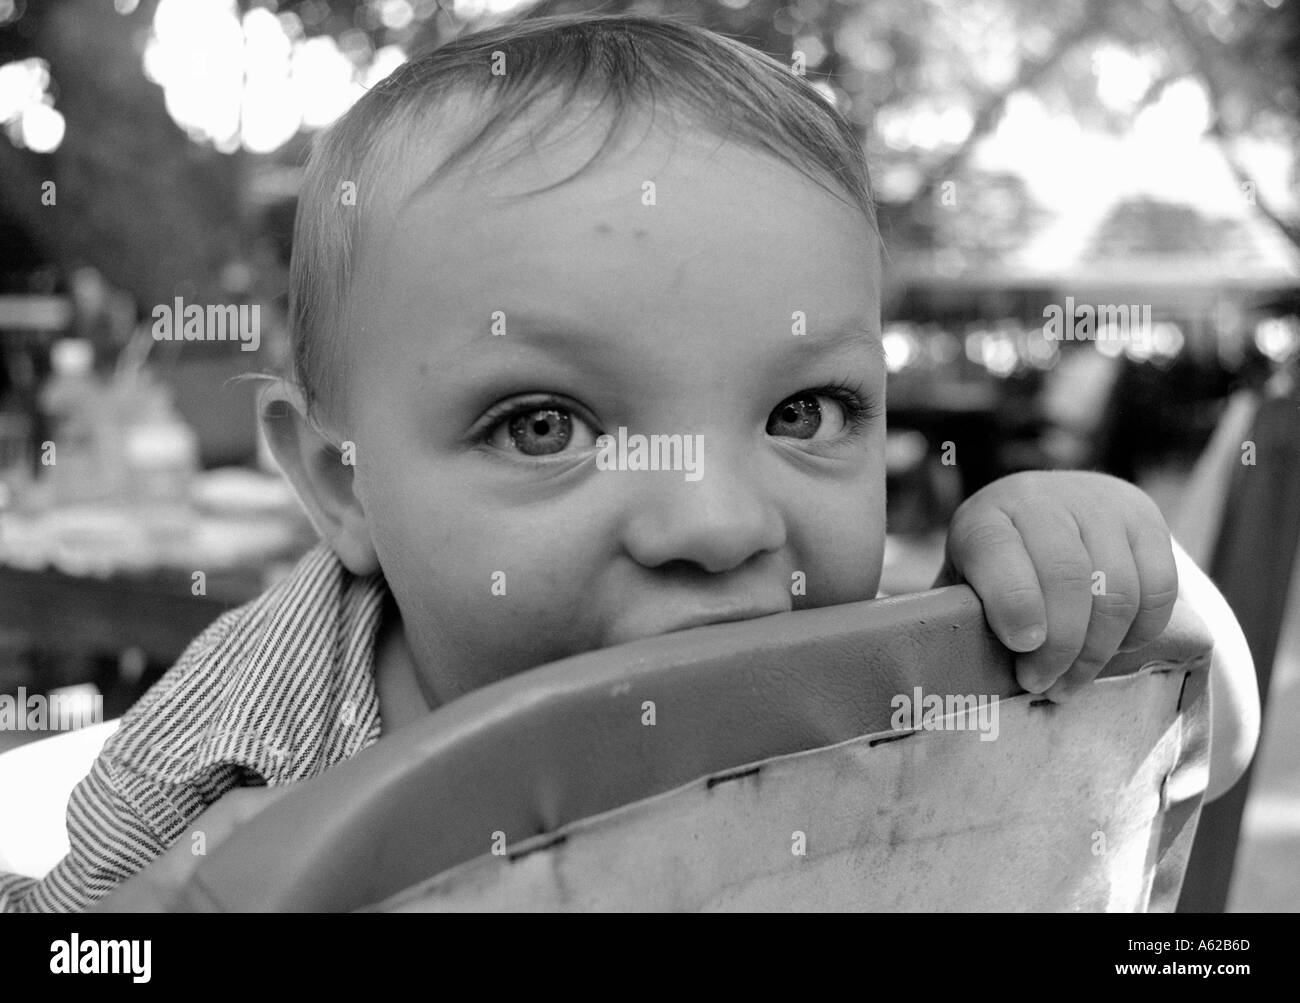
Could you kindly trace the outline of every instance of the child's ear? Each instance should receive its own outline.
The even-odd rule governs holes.
[[[371,539],[366,513],[354,490],[354,468],[350,450],[342,450],[307,414],[307,407],[300,392],[285,380],[275,380],[262,392],[258,407],[262,428],[274,457],[292,485],[315,527],[349,571],[360,576],[379,571],[379,562]]]

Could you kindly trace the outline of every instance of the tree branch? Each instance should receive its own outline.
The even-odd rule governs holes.
[[[1232,146],[1233,139],[1223,111],[1224,105],[1223,89],[1215,68],[1215,56],[1206,45],[1205,40],[1188,21],[1185,14],[1175,2],[1166,5],[1176,31],[1190,51],[1196,74],[1205,87],[1210,100],[1212,119],[1208,130],[1214,138],[1239,185],[1254,183],[1236,156]],[[1300,251],[1300,227],[1284,218],[1267,203],[1256,186],[1252,206],[1281,233],[1296,249]]]
[[[1072,48],[1098,31],[1105,22],[1105,7],[1096,0],[1088,0],[1082,16],[1070,27],[1057,34],[1049,51],[1037,59],[1022,61],[1015,78],[1004,87],[987,96],[976,113],[972,127],[966,138],[944,158],[926,172],[926,179],[911,202],[915,204],[931,199],[937,186],[952,175],[969,156],[979,141],[991,131],[1003,114],[1007,102],[1013,94],[1034,84],[1050,70]]]

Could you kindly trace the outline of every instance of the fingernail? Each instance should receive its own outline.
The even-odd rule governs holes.
[[[1037,625],[1012,634],[1008,642],[1008,647],[1014,650],[1024,652],[1035,650],[1043,643],[1046,637],[1046,630],[1042,625]]]

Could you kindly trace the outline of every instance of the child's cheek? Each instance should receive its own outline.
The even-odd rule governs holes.
[[[795,595],[794,608],[811,608],[876,598],[883,565],[885,537],[885,486],[883,476],[865,475],[856,485],[830,495],[814,524],[805,519],[799,524],[795,562],[805,565],[806,597]]]
[[[807,598],[801,602],[796,598],[796,609],[875,600],[880,584],[880,573],[884,565],[885,538],[884,487],[882,482],[879,491],[869,491],[867,505],[860,494],[839,514],[832,529],[806,534],[809,571],[807,578]]]
[[[495,517],[437,534],[437,545],[419,560],[427,571],[409,582],[438,639],[457,652],[457,662],[477,686],[598,645],[602,590],[594,583],[600,569],[584,557],[591,548],[585,532],[571,521],[537,523],[498,512]]]
[[[825,572],[809,574],[807,582],[807,597],[802,602],[796,597],[795,608],[810,608],[874,599],[877,594],[883,562],[883,534],[878,541],[858,540],[854,546],[843,546],[826,555]]]

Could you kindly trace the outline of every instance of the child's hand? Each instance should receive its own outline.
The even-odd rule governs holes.
[[[281,785],[273,787],[252,787],[235,789],[225,794],[192,822],[170,848],[141,871],[121,884],[89,910],[96,912],[157,912],[173,908],[180,893],[205,855],[211,852],[235,830],[285,793],[293,785]],[[201,832],[203,853],[197,853],[198,842],[194,837]]]
[[[1062,702],[1073,688],[1091,681],[1118,650],[1130,650],[1153,640],[1167,627],[1180,586],[1169,530],[1154,502],[1134,485],[1103,474],[1063,471],[1015,474],[995,482],[969,497],[955,513],[948,535],[945,565],[935,586],[967,581],[981,598],[990,627],[1008,648],[1024,653],[1016,659],[1016,676],[1022,688]]]

